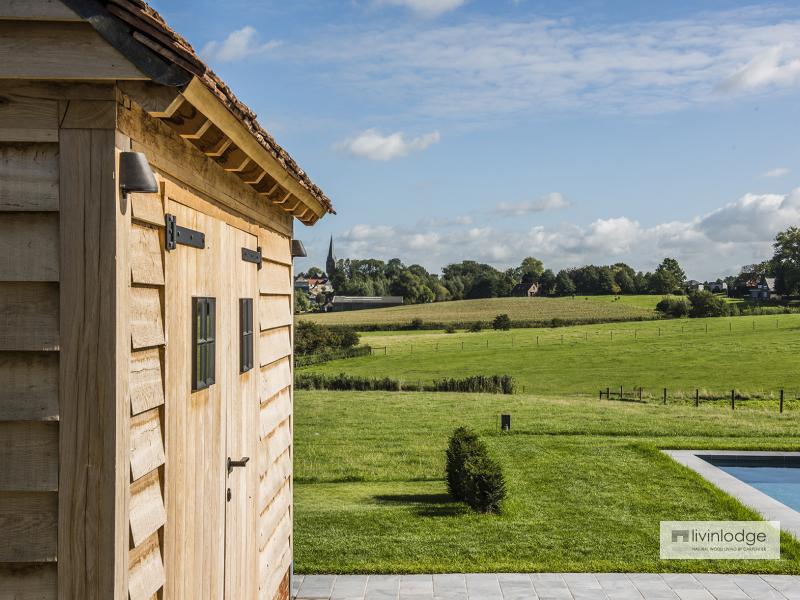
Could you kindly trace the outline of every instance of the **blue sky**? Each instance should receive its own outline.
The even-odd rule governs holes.
[[[181,32],[333,200],[339,215],[327,217],[314,227],[295,226],[311,255],[296,266],[323,265],[328,236],[334,235],[339,257],[399,258],[437,271],[447,263],[471,258],[505,268],[532,254],[554,269],[590,263],[627,262],[638,269],[650,270],[665,256],[678,257],[691,278],[706,279],[736,272],[741,265],[767,258],[775,232],[800,221],[800,7],[789,3],[694,2],[494,0],[210,1],[160,0],[152,4]]]

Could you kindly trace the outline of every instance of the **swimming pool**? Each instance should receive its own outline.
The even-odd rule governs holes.
[[[707,455],[700,457],[725,472],[759,490],[785,505],[800,512],[800,457],[792,456],[741,456]]]

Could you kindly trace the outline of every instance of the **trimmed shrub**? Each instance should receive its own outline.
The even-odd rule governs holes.
[[[482,331],[483,327],[483,323],[480,321],[476,321],[470,325],[468,329],[469,332],[476,333]]]
[[[492,325],[495,330],[502,330],[506,331],[511,329],[511,321],[508,314],[498,314],[494,319]]]
[[[691,305],[689,316],[694,318],[711,317],[718,317],[726,315],[728,311],[725,300],[715,295],[708,291],[703,290],[692,293],[689,297]]]
[[[478,452],[468,457],[464,464],[465,482],[465,500],[472,510],[482,513],[499,513],[506,495],[505,479],[500,464],[489,456],[484,447],[483,452]]]
[[[444,329],[445,333],[451,334],[456,333],[456,328],[453,324],[448,324]]]
[[[414,391],[513,394],[516,388],[513,378],[507,375],[479,376],[468,377],[463,379],[452,379],[436,380],[431,384],[425,384],[418,382],[402,382],[396,379],[353,376],[342,373],[338,375],[327,375],[319,373],[310,373],[302,372],[295,375],[295,388],[299,389],[347,391]]]
[[[449,392],[497,393],[498,394],[514,394],[516,389],[516,385],[513,377],[506,375],[499,375],[487,376],[479,375],[458,379],[452,378],[440,380],[434,380],[432,391]]]
[[[690,308],[690,306],[684,298],[669,297],[665,297],[656,304],[656,310],[663,314],[671,317],[680,318],[688,316]]]
[[[482,443],[473,431],[465,427],[459,427],[452,433],[446,453],[446,478],[448,491],[452,498],[461,501],[466,501],[466,476],[465,463],[470,456],[477,452]]]
[[[409,324],[408,329],[413,330],[418,330],[423,329],[424,325],[424,321],[420,318],[413,318]]]
[[[313,354],[308,354],[304,355],[298,354],[295,357],[295,367],[302,367],[320,364],[333,360],[367,356],[371,354],[372,350],[370,346],[359,346],[354,348],[348,348],[341,350],[330,350]]]

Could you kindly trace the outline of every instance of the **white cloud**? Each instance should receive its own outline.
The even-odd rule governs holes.
[[[322,30],[312,41],[282,51],[280,59],[315,64],[326,79],[357,94],[382,98],[395,114],[413,115],[421,119],[484,120],[514,114],[546,114],[550,112],[590,110],[594,113],[660,113],[693,105],[717,103],[740,92],[758,90],[768,83],[799,84],[800,56],[800,19],[795,12],[756,7],[732,11],[699,13],[693,18],[607,25],[584,25],[568,19],[539,19],[520,21],[518,15],[446,23],[392,23],[386,26],[337,29],[334,34]]]
[[[259,44],[257,30],[251,26],[246,26],[241,29],[231,32],[222,42],[216,41],[210,41],[201,49],[201,55],[207,59],[222,62],[231,62],[245,58],[249,56],[265,53],[280,46],[280,42],[274,40]]]
[[[772,47],[756,56],[722,82],[722,88],[737,91],[748,90],[775,85],[790,85],[800,81],[800,53],[789,44],[785,44]]]
[[[529,201],[516,203],[502,202],[498,203],[495,208],[495,212],[504,216],[521,216],[529,214],[562,209],[570,207],[570,203],[561,193],[553,192],[533,201]]]
[[[800,222],[800,187],[787,194],[748,194],[718,209],[690,219],[645,226],[636,220],[625,217],[598,219],[586,225],[536,226],[521,230],[505,229],[489,226],[423,230],[381,225],[357,225],[336,239],[341,254],[354,258],[376,257],[386,259],[399,256],[406,264],[419,263],[434,271],[447,263],[470,259],[505,267],[518,264],[523,257],[534,254],[553,270],[591,263],[604,265],[624,260],[637,269],[652,270],[664,256],[676,256],[692,278],[709,279],[736,272],[741,265],[759,261],[771,256],[773,239],[777,232]]]
[[[453,217],[424,217],[418,220],[418,225],[425,227],[447,227],[461,225],[471,225],[473,222],[473,217],[469,215],[458,215]]]
[[[785,176],[789,174],[790,170],[784,167],[777,167],[766,172],[761,176],[767,178],[776,178]]]
[[[419,15],[426,18],[432,18],[453,10],[465,4],[465,0],[378,0],[378,4],[398,6],[405,7]]]
[[[374,129],[368,129],[357,136],[336,144],[335,148],[346,152],[354,156],[379,161],[385,161],[406,156],[412,152],[424,150],[431,145],[440,142],[440,133],[436,131],[413,138],[407,139],[401,131],[385,135]]]

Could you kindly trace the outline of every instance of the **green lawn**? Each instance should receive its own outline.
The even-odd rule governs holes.
[[[355,326],[397,324],[406,325],[416,318],[435,323],[469,323],[477,321],[489,323],[499,314],[508,314],[513,321],[549,321],[556,318],[572,321],[576,320],[591,321],[618,321],[656,318],[655,307],[661,296],[644,296],[624,296],[617,300],[612,296],[587,296],[572,298],[500,298],[454,301],[355,311],[301,315],[298,319],[310,320],[325,324],[343,324]]]
[[[659,561],[658,556],[659,520],[714,520],[758,518],[752,512],[659,452],[659,448],[800,449],[800,419],[795,411],[783,414],[747,405],[734,412],[712,404],[696,407],[537,397],[417,393],[296,392],[295,403],[295,569],[301,573],[556,571],[683,571],[800,573],[800,544],[784,536],[781,561]],[[510,497],[501,516],[474,515],[448,499],[443,479],[444,451],[450,431],[459,424],[471,425],[483,435],[492,454],[504,465]],[[512,433],[499,433],[496,420],[500,411],[512,413]]]
[[[733,387],[746,396],[774,398],[782,387],[792,399],[800,393],[800,371],[797,367],[800,350],[800,314],[775,316],[656,321],[539,329],[520,329],[507,332],[485,331],[480,333],[404,332],[363,335],[362,342],[375,347],[374,356],[330,362],[307,369],[330,374],[345,373],[366,376],[387,376],[413,382],[481,374],[509,374],[514,376],[521,390],[542,394],[595,396],[600,388],[629,389],[642,386],[647,394],[660,398],[665,386],[671,395],[693,396],[696,387],[711,395],[726,396]]]

